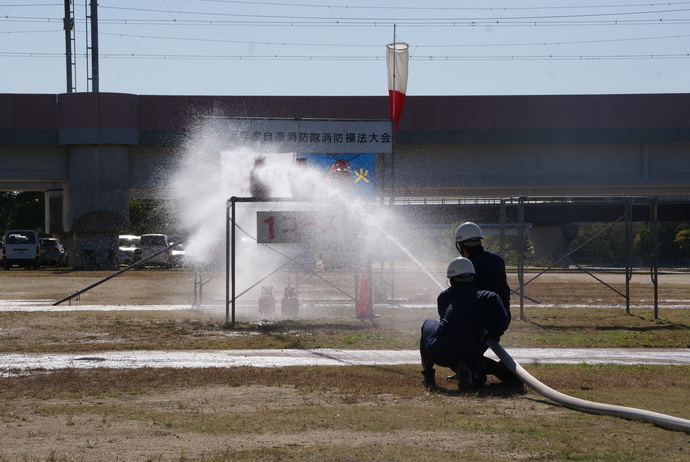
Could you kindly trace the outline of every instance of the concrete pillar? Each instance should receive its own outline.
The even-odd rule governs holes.
[[[44,192],[44,212],[45,234],[60,239],[67,252],[68,256],[66,263],[73,264],[73,250],[74,246],[69,224],[69,181],[64,181],[61,189],[49,189]]]
[[[70,179],[69,190],[69,217],[70,229],[73,233],[73,246],[71,259],[75,267],[82,269],[117,269],[117,255],[118,235],[126,232],[129,227],[129,150],[126,146],[104,145],[75,145],[70,147],[69,158]]]
[[[534,262],[550,265],[558,260],[571,251],[573,241],[577,235],[578,231],[578,225],[573,223],[565,224],[543,224],[535,223],[527,230],[534,249]],[[560,260],[556,267],[568,267],[568,260]]]
[[[46,234],[49,235],[63,232],[63,223],[62,219],[63,203],[63,193],[62,189],[51,189],[44,192],[44,203],[45,211],[44,215],[45,219],[44,229]]]
[[[61,222],[62,228],[64,233],[69,233],[71,230],[70,215],[70,193],[69,182],[65,182],[67,183],[63,183],[62,200],[62,213]]]

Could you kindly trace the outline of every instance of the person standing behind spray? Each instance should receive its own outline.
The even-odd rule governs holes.
[[[456,228],[455,237],[455,244],[458,251],[463,257],[467,258],[473,263],[476,273],[474,283],[479,290],[487,290],[498,294],[508,315],[508,322],[511,322],[510,299],[511,291],[507,281],[505,262],[500,255],[484,248],[482,244],[483,234],[480,227],[476,224],[471,222],[465,222]],[[505,385],[523,388],[522,381],[509,371],[507,367],[501,363],[490,358],[484,357],[485,366],[488,373],[497,377]],[[440,312],[447,303],[440,298],[438,308]]]
[[[499,296],[494,292],[479,290],[474,286],[475,270],[471,261],[463,257],[457,257],[450,262],[447,268],[447,276],[450,286],[438,296],[439,303],[447,301],[440,320],[428,319],[421,325],[420,352],[422,365],[423,385],[432,388],[436,386],[434,365],[451,368],[456,374],[459,391],[466,391],[483,385],[486,381],[486,364],[484,360],[485,336],[498,340],[507,328],[509,322],[507,314]]]
[[[250,172],[249,183],[250,181],[250,193],[251,197],[259,199],[265,199],[270,197],[270,188],[265,178],[266,166],[266,158],[263,156],[259,156],[254,159],[254,166]]]

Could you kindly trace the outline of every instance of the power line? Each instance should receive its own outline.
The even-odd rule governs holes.
[[[0,34],[9,34],[7,35],[16,34],[29,34],[50,33],[61,32],[61,30],[59,29],[45,29],[43,30],[22,30],[4,31],[0,31]]]
[[[282,42],[271,42],[219,39],[214,39],[194,37],[166,36],[111,33],[102,33],[100,35],[136,38],[140,39],[182,41],[197,42],[220,43],[278,46],[317,47],[336,47],[381,49],[381,44],[328,43]],[[688,38],[690,35],[668,35],[664,36],[640,37],[609,39],[598,39],[586,40],[539,42],[487,43],[471,44],[419,44],[412,47],[416,49],[431,48],[474,48],[520,46],[524,47],[550,45],[559,45],[599,44],[638,41],[649,41]]]
[[[612,20],[608,19],[595,20],[582,18],[607,17],[613,15],[666,14],[670,12],[684,12],[690,10],[681,6],[690,4],[690,1],[645,4],[605,5],[566,7],[562,6],[489,8],[489,7],[404,7],[314,5],[299,3],[225,1],[207,1],[207,3],[248,4],[255,6],[278,6],[306,8],[345,8],[351,10],[371,10],[378,9],[386,11],[411,10],[440,11],[444,10],[471,11],[547,11],[574,10],[586,8],[597,13],[578,14],[540,15],[510,18],[500,17],[465,19],[458,21],[444,17],[428,19],[390,19],[354,18],[344,19],[290,15],[263,15],[259,14],[239,15],[230,13],[186,11],[110,6],[99,6],[105,9],[138,13],[173,14],[173,19],[152,19],[100,18],[100,24],[123,25],[190,26],[255,26],[316,27],[336,25],[340,27],[390,27],[397,21],[402,21],[404,26],[409,28],[430,27],[438,28],[473,27],[484,25],[526,26],[635,25],[688,24],[690,19],[674,18]],[[588,54],[554,55],[507,54],[499,56],[427,55],[413,54],[410,59],[435,61],[450,60],[596,59],[674,59],[687,57],[687,53],[636,53],[602,54],[592,55]],[[681,48],[688,51],[680,39],[690,35],[662,35],[664,36],[581,40],[557,40],[526,42],[498,43],[429,44],[419,43],[412,48],[416,51],[437,48],[451,48],[473,49],[509,47],[559,46],[650,41],[669,39],[679,40]],[[361,60],[380,59],[379,55],[373,56],[288,55],[275,52],[264,56],[232,55],[201,55],[166,53],[139,54],[131,52],[127,54],[107,53],[100,55],[106,59],[120,59],[124,58],[171,59],[304,60]],[[100,35],[136,38],[143,40],[153,40],[258,45],[273,47],[303,47],[318,48],[339,47],[380,49],[380,44],[327,43],[322,41],[311,43],[299,42],[253,41],[192,37],[124,34],[100,30]],[[0,22],[41,22],[58,23],[62,26],[63,18],[6,15]],[[305,22],[281,19],[277,21],[233,20],[216,19],[223,16],[250,18],[286,18],[309,19]],[[9,54],[5,51],[2,56],[23,57],[52,56],[51,53],[29,52]],[[644,11],[606,12],[602,8],[653,8]],[[213,20],[179,19],[179,15],[198,15],[213,16]],[[52,6],[58,4],[33,4],[21,6]],[[10,31],[5,33],[31,33],[31,31]],[[666,10],[654,10],[663,6]],[[32,32],[52,32],[48,30]],[[85,23],[87,19],[77,20]],[[17,5],[0,5],[6,7]]]
[[[102,21],[112,24],[170,25],[265,25],[269,26],[282,25],[298,26],[319,25],[337,25],[352,24],[374,26],[397,24],[411,26],[470,25],[561,25],[565,23],[581,25],[612,24],[653,24],[664,23],[685,24],[686,18],[663,18],[673,13],[687,13],[690,9],[681,7],[690,3],[686,2],[616,5],[533,7],[508,7],[502,8],[480,7],[426,7],[332,6],[282,3],[272,2],[241,2],[221,2],[228,4],[249,4],[253,6],[276,6],[320,9],[327,8],[330,12],[335,8],[340,8],[346,11],[369,10],[373,9],[385,11],[424,11],[437,13],[443,11],[469,11],[490,12],[488,16],[467,16],[451,17],[444,15],[421,18],[416,14],[414,18],[385,16],[347,17],[343,14],[336,18],[333,14],[329,16],[310,16],[291,14],[246,13],[213,11],[175,11],[160,9],[100,5],[101,10],[120,11],[134,13],[152,13],[170,15],[174,13],[174,17],[162,19],[116,18],[103,18]],[[507,12],[566,10],[571,11],[585,8],[592,12],[582,13],[526,15],[506,15]],[[12,16],[8,14],[3,19],[15,21],[58,21],[62,19],[31,16]],[[622,19],[628,16],[652,15],[652,19]],[[181,15],[208,17],[212,19],[180,19]],[[52,4],[35,4],[34,6],[52,6]],[[637,8],[633,11],[626,11],[625,8]],[[217,18],[238,18],[233,20]]]
[[[396,10],[458,10],[465,11],[488,10],[539,10],[578,9],[594,9],[613,8],[636,7],[646,6],[651,7],[690,4],[689,1],[650,3],[612,4],[584,5],[552,6],[554,5],[530,7],[511,6],[507,7],[473,6],[475,7],[436,7],[432,5],[418,6],[386,5],[388,6],[362,5],[358,6],[348,5],[333,5],[292,3],[232,0],[199,0],[200,2],[230,4],[245,4],[255,6],[261,5],[266,6],[302,7],[307,8],[344,8],[356,10],[359,9]]]
[[[690,23],[690,18],[621,20],[613,19],[570,21],[538,21],[527,19],[513,20],[467,19],[410,20],[404,19],[390,19],[374,21],[354,20],[285,21],[256,21],[234,20],[194,20],[118,19],[106,18],[99,21],[101,24],[116,25],[161,26],[206,26],[285,27],[289,28],[300,27],[358,27],[375,28],[390,27],[394,25],[413,28],[463,27],[472,28],[480,26],[502,27],[593,26],[641,26],[686,25]],[[61,23],[63,19],[59,18],[16,17],[10,20],[0,17],[0,21],[22,23]],[[82,19],[76,22],[84,22]]]
[[[175,11],[176,15],[251,18],[267,18],[294,21],[324,21],[350,22],[391,21],[395,22],[418,21],[447,22],[448,20],[455,21],[492,21],[501,22],[517,20],[521,21],[540,22],[545,19],[552,20],[558,19],[563,20],[575,18],[582,18],[643,15],[654,15],[687,12],[690,8],[679,8],[660,10],[652,9],[633,11],[619,11],[566,14],[553,14],[507,17],[498,17],[493,14],[489,17],[481,17],[469,18],[463,17],[453,18],[441,17],[417,18],[412,19],[401,17],[343,17],[337,18],[325,16],[312,16],[277,14],[251,14],[215,12],[185,11]],[[161,13],[169,14],[173,11],[159,9],[112,6],[102,5],[101,9],[132,12]],[[504,12],[518,10],[517,8],[502,8],[496,9],[484,8],[478,10],[500,11]],[[447,10],[452,11],[458,9],[450,8],[415,8],[422,11]],[[178,22],[182,20],[174,18],[166,21]],[[399,11],[405,8],[391,8],[391,11]],[[355,7],[347,7],[346,9],[358,9]],[[638,5],[638,7],[648,6],[650,5]]]
[[[16,8],[37,7],[42,7],[59,6],[63,4],[61,3],[48,3],[26,4],[24,3],[20,5],[14,4],[0,4],[0,8]]]
[[[627,38],[580,40],[568,41],[495,43],[455,44],[420,44],[412,46],[413,50],[440,48],[467,48],[471,49],[515,47],[554,46],[563,46],[589,44],[599,44],[666,40],[673,39],[678,41],[685,49],[681,39],[690,37],[690,35],[665,35],[663,36],[635,37]],[[212,43],[226,43],[250,45],[263,45],[271,47],[283,47],[334,48],[361,48],[380,49],[380,44],[328,43],[254,41],[171,36],[144,35],[101,32],[101,35],[125,38],[136,38],[140,40],[155,40]],[[418,57],[413,55],[413,59],[471,59],[470,57],[446,56],[440,58],[436,56]],[[57,29],[36,31],[11,31],[3,34],[14,34],[37,33],[59,32]],[[27,55],[38,56],[40,52],[32,52]],[[238,56],[233,56],[233,59],[242,59]],[[669,53],[661,53],[656,56],[666,55]],[[163,53],[159,56],[171,56]],[[307,58],[314,59],[313,56],[299,58]],[[654,54],[643,54],[643,56],[649,56]],[[243,59],[251,59],[248,55]],[[329,57],[315,59],[330,59]],[[512,55],[510,59],[516,59]],[[115,56],[111,52],[110,56]],[[274,52],[273,56],[278,56]]]
[[[130,59],[195,60],[234,60],[257,61],[273,60],[280,61],[385,61],[385,56],[350,55],[352,56],[322,55],[239,55],[208,54],[204,55],[194,54],[118,53],[103,53],[98,56],[104,59]],[[460,60],[473,61],[479,61],[562,60],[629,60],[652,59],[690,59],[690,53],[686,53],[632,54],[587,55],[581,54],[545,54],[523,55],[472,56],[454,55],[422,55],[410,56],[410,61],[456,61]],[[0,52],[0,56],[19,58],[64,58],[64,53],[38,52]],[[80,57],[85,58],[88,56],[84,53]]]

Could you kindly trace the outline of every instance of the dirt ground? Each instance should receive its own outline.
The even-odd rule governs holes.
[[[0,457],[1,461],[164,461],[209,460],[225,451],[275,451],[278,455],[281,448],[320,446],[365,449],[369,456],[343,456],[333,459],[326,457],[316,460],[376,460],[375,448],[404,443],[420,449],[433,447],[437,450],[461,452],[465,449],[471,449],[485,437],[475,435],[458,439],[457,432],[449,429],[438,431],[416,430],[362,431],[367,422],[361,422],[350,429],[324,428],[320,430],[300,431],[301,422],[295,422],[295,431],[193,431],[166,421],[181,412],[188,418],[247,421],[258,409],[262,413],[289,413],[298,408],[342,407],[346,398],[336,393],[310,392],[290,386],[271,387],[255,384],[250,386],[229,387],[224,385],[170,389],[163,392],[115,397],[86,397],[82,399],[22,399],[20,405],[14,407],[10,416],[3,412]],[[388,405],[406,405],[422,413],[429,397],[392,400],[392,395],[358,396],[352,404],[358,407],[384,407]],[[513,398],[510,412],[548,413],[551,405]],[[458,409],[457,399],[442,396],[435,399],[445,401],[447,406]],[[512,459],[511,452],[495,449],[495,455]],[[125,418],[128,412],[139,414],[141,418]],[[277,455],[260,460],[285,460]]]
[[[403,456],[401,460],[438,460],[433,453],[464,455],[461,460],[477,460],[470,455],[489,438],[492,443],[492,455],[484,460],[539,460],[537,451],[513,446],[503,434],[489,435],[474,431],[463,431],[460,439],[457,429],[447,428],[382,428],[357,416],[371,411],[398,414],[400,407],[416,414],[442,409],[449,421],[467,416],[481,420],[504,413],[510,419],[519,414],[535,419],[569,414],[565,409],[554,409],[549,403],[520,396],[511,397],[463,398],[455,394],[430,395],[419,389],[416,396],[401,396],[399,391],[391,393],[349,393],[340,391],[335,387],[327,391],[289,385],[267,386],[256,383],[242,386],[223,384],[186,388],[181,386],[143,393],[115,394],[79,397],[25,398],[0,412],[2,427],[0,461],[107,461],[266,460],[302,460],[286,455],[302,448],[330,448],[340,455],[310,456],[307,460],[399,460],[386,457],[378,459],[377,451],[399,446],[418,457]],[[282,430],[259,427],[265,418],[278,420],[289,419]],[[335,413],[341,413],[342,424],[333,423]],[[241,457],[218,458],[220,454],[234,454]],[[314,429],[312,421],[323,419],[323,428],[317,423]]]
[[[156,391],[115,393],[109,392],[81,397],[64,392],[56,396],[31,396],[0,401],[0,461],[91,461],[95,460],[136,461],[210,460],[222,452],[256,450],[280,452],[281,448],[306,448],[319,441],[331,447],[350,447],[355,453],[341,460],[358,460],[357,448],[377,448],[408,443],[413,451],[431,448],[464,452],[484,443],[487,434],[465,432],[460,440],[452,430],[407,430],[369,431],[326,428],[315,431],[299,431],[299,421],[293,431],[227,430],[180,425],[174,419],[229,422],[244,421],[244,415],[258,412],[278,415],[304,408],[315,414],[323,406],[355,405],[365,407],[401,405],[391,394],[364,394],[353,399],[316,390],[310,391],[292,386],[236,385],[221,383],[188,388],[182,383]],[[102,284],[65,303],[74,306],[107,305],[190,305],[194,299],[194,273],[187,271],[142,270],[129,272]],[[0,302],[5,308],[25,304],[52,304],[97,282],[112,273],[44,270],[16,270],[0,272]],[[625,305],[624,299],[611,288],[625,294],[625,275],[612,273],[596,274],[598,280],[585,273],[548,273],[530,282],[526,287],[526,295],[545,304]],[[498,412],[523,413],[538,419],[547,414],[570,412],[556,409],[547,402],[518,396],[510,398],[509,410],[496,410],[494,404],[480,400],[469,401],[441,395],[402,399],[404,405],[419,412],[429,406],[429,400],[460,412],[494,415]],[[690,305],[690,274],[661,274],[658,288],[660,305]],[[397,298],[413,300],[428,292],[434,300],[438,291],[424,275],[411,271],[396,276]],[[632,305],[650,305],[653,300],[654,289],[648,274],[636,274],[631,283]],[[531,454],[529,447],[508,449],[500,443],[502,436],[491,436],[495,445],[491,460],[519,459],[540,460],[539,454]],[[336,292],[335,299],[344,297],[317,277],[304,277],[301,284],[304,296],[316,298]],[[225,282],[222,276],[207,275],[203,288],[207,303],[224,294]],[[354,276],[340,275],[340,284],[346,292],[354,293]],[[283,278],[271,281],[278,289],[287,282]],[[510,274],[511,287],[517,287],[517,275]],[[268,455],[265,460],[280,460],[280,455]],[[106,376],[116,387],[117,376]],[[258,298],[258,287],[250,294]],[[520,303],[514,294],[513,305]],[[524,277],[529,281],[536,273]]]

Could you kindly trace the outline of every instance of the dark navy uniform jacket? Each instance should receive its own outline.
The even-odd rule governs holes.
[[[507,312],[510,316],[510,288],[507,282],[505,264],[504,259],[496,253],[482,248],[482,251],[471,252],[468,257],[473,264],[475,271],[475,285],[480,290],[487,290],[497,293],[500,297]]]
[[[497,339],[503,334],[508,327],[509,321],[508,315],[499,296],[493,292],[478,289],[471,285],[450,288],[441,293],[438,298],[440,312],[442,303],[447,304],[436,331],[436,337],[448,346],[455,346],[459,348],[483,346],[482,338],[485,332],[490,336]]]

